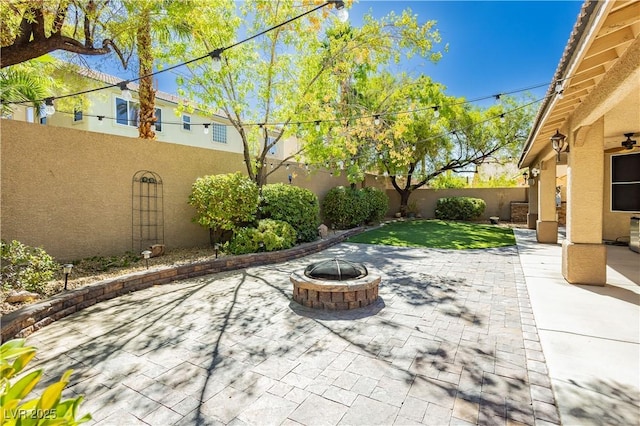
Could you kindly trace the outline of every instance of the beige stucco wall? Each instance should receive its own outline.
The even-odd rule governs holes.
[[[78,130],[7,120],[0,120],[1,174],[0,234],[3,239],[16,239],[29,245],[42,247],[59,260],[71,260],[97,255],[111,255],[120,254],[132,248],[132,178],[138,170],[149,170],[159,174],[163,180],[164,210],[164,237],[167,248],[200,246],[208,244],[208,231],[190,221],[195,211],[186,203],[192,184],[199,176],[244,170],[240,154]],[[288,173],[293,175],[293,184],[311,189],[321,198],[331,187],[346,184],[344,177],[335,178],[325,171],[308,172],[302,167],[292,166],[290,170],[280,169],[270,177],[269,182],[288,182]]]
[[[487,205],[486,209],[481,219],[487,219],[491,216],[498,216],[505,220],[509,220],[511,213],[510,206],[511,202],[521,202],[526,200],[526,187],[519,187],[517,188],[481,188],[447,189],[438,190],[430,189],[417,189],[410,197],[409,202],[416,202],[421,215],[426,218],[433,218],[437,201],[439,198],[450,197],[473,197],[483,199]],[[392,215],[399,211],[400,201],[400,195],[393,189],[388,189],[387,193],[390,202],[388,214]]]

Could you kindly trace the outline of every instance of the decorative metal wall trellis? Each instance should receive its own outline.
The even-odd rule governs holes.
[[[154,244],[164,244],[163,188],[162,180],[158,174],[147,170],[140,170],[134,174],[132,184],[132,251],[139,252],[147,249]]]

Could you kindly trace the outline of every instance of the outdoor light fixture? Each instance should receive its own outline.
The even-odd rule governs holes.
[[[205,135],[209,133],[209,124],[204,124],[204,128],[203,131]]]
[[[563,84],[560,82],[558,82],[555,87],[555,92],[559,99],[562,99],[563,97],[563,89],[564,91]]]
[[[344,1],[336,0],[331,0],[328,2],[332,4],[335,6],[336,10],[336,16],[340,22],[345,22],[348,20],[349,16],[347,9],[345,7]]]
[[[98,120],[98,124],[100,125],[103,125],[105,116],[99,115],[97,116]]]
[[[218,72],[222,69],[222,65],[221,54],[224,51],[221,49],[215,49],[209,53],[209,55],[212,59],[212,67],[213,71]]]
[[[434,106],[433,109],[433,114],[435,118],[438,118],[440,114],[439,109],[439,107],[438,106]]]
[[[505,122],[505,114],[502,114],[498,117],[500,117],[500,122],[503,123]]]
[[[550,139],[552,144],[552,148],[557,152],[557,162],[561,161],[560,160],[560,153],[564,151],[568,151],[568,147],[565,143],[566,136],[560,133],[558,129],[556,132]]]
[[[527,184],[528,182],[528,178],[529,174],[526,170],[522,175],[524,180],[524,184]]]
[[[130,101],[133,99],[130,91],[128,88],[128,81],[124,81],[118,84],[121,91],[121,95],[125,100]]]
[[[374,125],[378,126],[380,123],[380,116],[378,115],[374,115]]]
[[[320,121],[315,121],[315,129],[316,131],[320,131]]]
[[[636,141],[631,139],[631,136],[634,136],[634,133],[625,133],[624,136],[628,138],[620,144],[622,146],[628,150],[631,150],[636,143]]]
[[[70,274],[74,265],[72,264],[65,264],[63,267],[63,273],[65,277],[64,288],[64,290],[67,290],[68,275]]]
[[[220,246],[220,244],[219,243],[215,243],[214,247],[215,251],[215,259],[219,258],[218,257],[218,254]]]
[[[54,97],[50,97],[45,99],[45,106],[44,111],[47,116],[52,116],[55,112],[55,108],[53,103]]]
[[[151,251],[147,250],[146,250],[141,253],[145,260],[147,270],[148,268],[148,260],[150,257],[152,253]]]

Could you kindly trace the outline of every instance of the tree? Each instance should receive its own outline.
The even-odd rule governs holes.
[[[323,135],[315,129],[315,121],[336,119],[336,94],[345,90],[345,82],[356,63],[373,69],[380,63],[399,60],[408,50],[437,60],[439,53],[431,51],[439,39],[433,22],[419,25],[416,17],[409,13],[393,14],[382,20],[376,21],[369,17],[361,28],[356,29],[330,18],[328,7],[320,11],[291,22],[266,34],[221,52],[223,67],[218,72],[214,68],[214,61],[202,61],[190,65],[188,78],[178,80],[184,92],[198,101],[201,109],[209,111],[211,115],[221,113],[239,133],[243,144],[243,154],[248,174],[260,187],[266,183],[268,176],[282,165],[306,150],[309,138],[321,139]],[[187,43],[175,43],[167,53],[168,57],[193,58],[221,49],[232,44],[242,23],[249,34],[256,34],[268,27],[274,26],[300,14],[305,9],[300,7],[300,2],[279,0],[275,1],[244,2],[238,9],[239,14],[231,7],[224,16],[225,25],[216,28],[204,20],[193,29],[194,38]],[[300,150],[269,167],[267,159],[282,140],[299,136]],[[301,2],[308,9],[321,2],[315,0]]]
[[[112,48],[121,57],[120,51],[111,39],[105,36],[103,23],[110,18],[110,2],[103,0],[62,0],[55,2],[35,0],[27,0],[18,2],[4,2],[0,10],[0,19],[3,23],[0,32],[0,69],[30,60],[58,50],[87,55],[102,55],[110,53]],[[95,46],[99,41],[100,47]]]
[[[532,107],[509,97],[502,96],[500,104],[484,109],[473,106],[464,100],[445,96],[444,87],[423,76],[416,78],[383,72],[378,74],[368,73],[357,76],[355,87],[357,94],[354,98],[360,117],[341,129],[342,138],[336,138],[335,143],[327,147],[317,147],[318,151],[325,150],[324,158],[337,157],[349,180],[357,183],[365,171],[371,171],[388,176],[391,184],[400,196],[400,212],[406,213],[411,193],[445,172],[467,171],[486,161],[504,161],[514,156],[526,137],[533,114]]]
[[[10,102],[27,102],[31,103],[37,112],[40,108],[40,100],[46,96],[47,90],[49,83],[38,70],[32,67],[21,66],[21,64],[9,69],[0,70],[0,94],[3,100]],[[2,115],[9,114],[13,111],[12,105],[3,102],[1,111]]]

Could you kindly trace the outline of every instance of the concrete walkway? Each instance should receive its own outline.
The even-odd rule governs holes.
[[[640,425],[640,256],[625,247],[608,246],[607,287],[572,285],[566,282],[561,275],[562,233],[558,245],[536,244],[534,231],[516,229],[520,258],[544,353],[563,425]]]
[[[549,373],[560,391],[557,396],[570,400],[566,386],[597,386],[601,383],[587,380],[573,384],[571,378],[558,386],[556,349],[548,353],[545,342],[558,331],[550,306],[541,298],[552,296],[543,287],[556,278],[542,277],[545,284],[538,284],[534,277],[546,270],[535,266],[536,256],[545,257],[552,246],[530,245],[528,231],[518,232],[520,248],[462,251],[395,248],[344,243],[316,255],[277,265],[264,266],[158,286],[95,305],[32,334],[27,341],[39,348],[38,365],[45,368],[47,383],[58,378],[69,367],[75,370],[68,392],[86,395],[80,412],[90,412],[98,425],[289,424],[354,424],[511,425],[556,424],[560,423]],[[319,312],[304,308],[291,301],[290,272],[303,269],[310,262],[339,256],[362,262],[383,275],[378,304],[349,312]],[[631,386],[621,389],[617,401],[625,401],[624,410],[637,406]],[[618,405],[607,410],[612,419],[631,424],[628,410],[617,414]],[[632,382],[633,367],[616,362],[617,370],[627,378],[617,384]],[[576,400],[574,405],[590,411],[592,398],[587,406]],[[540,316],[536,306],[549,310]],[[617,348],[607,358],[618,357]],[[601,415],[587,410],[585,415]]]

